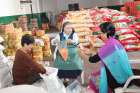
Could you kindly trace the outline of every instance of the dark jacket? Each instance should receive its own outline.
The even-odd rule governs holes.
[[[32,56],[31,56],[27,53],[26,53],[19,49],[20,50],[17,50],[14,63],[12,71],[13,72],[13,76],[14,84],[18,85],[21,84],[30,84],[29,79],[30,77],[35,75],[36,77],[37,73],[39,76],[39,73],[43,73],[42,74],[46,73],[46,71],[44,67],[40,64],[39,64],[36,62],[32,60]]]

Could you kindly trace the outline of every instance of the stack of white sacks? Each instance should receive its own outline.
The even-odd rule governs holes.
[[[10,86],[11,86],[13,80],[12,77],[12,63],[9,58],[7,58],[3,53],[4,48],[5,50],[4,46],[3,46],[0,44],[0,88],[4,88]],[[0,43],[5,42],[4,41],[4,40],[1,36],[0,38]]]

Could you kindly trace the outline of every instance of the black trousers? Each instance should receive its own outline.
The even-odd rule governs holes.
[[[123,84],[121,84],[117,83],[117,82],[112,75],[106,66],[105,67],[107,74],[107,79],[109,87],[112,91],[113,92],[115,88],[122,87],[125,85]],[[89,57],[89,61],[92,63],[96,63],[100,61],[101,59],[97,53],[96,55]],[[140,80],[133,80],[130,84],[129,86],[134,85],[138,86],[139,88],[140,86]],[[140,75],[140,70],[138,69],[132,69],[135,76],[136,75]]]

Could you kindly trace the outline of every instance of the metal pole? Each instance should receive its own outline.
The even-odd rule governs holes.
[[[33,19],[33,11],[32,4],[30,4],[31,14]]]

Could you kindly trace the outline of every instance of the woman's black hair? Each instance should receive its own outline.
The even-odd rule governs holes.
[[[109,38],[110,37],[115,37],[113,36],[117,37],[115,38],[118,39],[118,35],[115,35],[116,30],[115,31],[115,26],[110,22],[105,22],[101,24],[99,25],[101,26],[99,26],[101,30],[103,33],[107,33],[107,37]]]
[[[21,45],[24,46],[24,44],[30,45],[28,44],[33,44],[35,41],[33,36],[29,34],[25,34],[24,36],[23,34],[21,41]]]
[[[66,25],[73,24],[69,22],[64,22],[62,27],[62,31],[58,34],[60,34],[60,38],[61,42],[65,37],[64,36],[64,29]],[[69,39],[73,39],[73,35],[75,32],[74,28],[72,28],[72,32],[69,37]]]
[[[70,25],[68,24],[73,24],[69,22],[64,22],[62,26],[62,31],[61,31],[63,34],[65,26]],[[74,28],[72,28],[72,31],[75,32]]]

